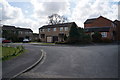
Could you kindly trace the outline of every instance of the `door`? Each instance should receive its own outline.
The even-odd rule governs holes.
[[[52,42],[52,37],[47,37],[47,42]]]
[[[54,42],[58,41],[58,36],[53,36],[53,42]]]

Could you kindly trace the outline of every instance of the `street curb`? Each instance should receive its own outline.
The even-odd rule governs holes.
[[[41,50],[42,54],[38,61],[37,61],[33,64],[24,70],[15,75],[11,78],[8,80],[14,80],[14,78],[15,78],[23,73],[24,73],[30,70],[36,66],[37,64],[41,62],[44,57],[45,52],[44,54],[43,50]]]

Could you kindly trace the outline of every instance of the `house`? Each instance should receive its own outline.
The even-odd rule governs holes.
[[[24,40],[22,39],[28,38],[26,39],[32,40],[33,36],[33,31],[31,29],[25,28],[19,28],[14,26],[4,25],[2,27],[2,38],[7,38],[5,39],[12,40],[14,42],[19,42],[17,41],[21,42]]]
[[[120,41],[120,21],[116,20],[114,22],[116,26],[115,33],[114,32],[115,36],[115,40],[117,41]]]
[[[37,33],[33,33],[33,41],[39,41],[39,34]]]
[[[27,39],[31,41],[33,40],[33,31],[31,29],[27,28],[22,28],[16,27],[16,30],[18,33],[19,40],[21,41],[26,38]]]
[[[68,23],[64,23],[51,25],[47,25],[43,26],[40,28],[39,29],[39,37],[42,42],[63,42],[64,41],[64,37],[67,36],[68,37],[69,36],[69,32],[72,25],[75,25],[77,28],[77,26],[75,22],[70,22]]]
[[[84,28],[86,33],[91,35],[95,33],[93,32],[97,32],[101,33],[102,37],[102,39],[106,38],[111,40],[115,40],[114,34],[116,26],[113,21],[110,20],[102,16],[101,16],[97,18],[87,19],[84,23]]]

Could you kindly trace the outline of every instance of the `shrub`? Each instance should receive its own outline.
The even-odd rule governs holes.
[[[79,42],[80,38],[80,34],[77,26],[74,22],[74,24],[72,24],[71,29],[70,29],[68,38],[67,43],[74,43]]]
[[[102,36],[99,32],[95,32],[92,36],[92,41],[95,42],[102,42]]]
[[[103,38],[102,41],[104,43],[111,43],[113,41],[107,38]]]

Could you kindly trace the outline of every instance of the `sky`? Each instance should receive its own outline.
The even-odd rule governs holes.
[[[62,16],[63,15],[67,17],[68,18],[68,22],[76,22],[76,24],[80,27],[84,27],[84,23],[86,20],[87,19],[92,18],[96,18],[100,16],[101,16],[105,17],[113,21],[117,19],[118,19],[118,4],[119,0],[0,0],[0,20],[2,20],[2,24],[7,25],[13,25],[17,27],[27,28],[31,28],[35,34],[36,33],[40,32],[37,30],[44,25],[47,25],[48,23],[48,16],[56,13]]]

